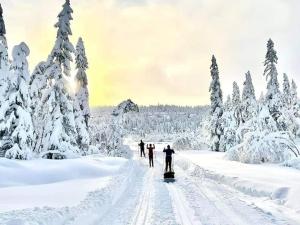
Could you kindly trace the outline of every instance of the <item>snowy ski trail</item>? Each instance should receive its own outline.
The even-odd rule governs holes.
[[[149,168],[147,158],[139,158],[135,143],[131,147],[135,155],[120,171],[119,175],[112,178],[110,184],[106,187],[90,193],[78,206],[58,209],[50,208],[30,209],[8,212],[0,215],[0,225],[7,225],[15,224],[20,225],[112,225],[231,225],[294,225],[298,224],[288,220],[279,214],[274,215],[261,209],[257,206],[244,201],[243,194],[226,186],[204,177],[204,175],[197,176],[180,163],[176,164],[176,155],[175,162],[176,181],[173,183],[165,183],[163,180],[163,168],[164,156],[158,145],[154,162],[154,168]]]
[[[168,189],[172,197],[175,210],[176,213],[174,214],[177,216],[177,220],[180,224],[191,225],[201,225],[200,221],[197,221],[197,219],[193,217],[195,216],[190,213],[193,212],[193,209],[191,208],[190,207],[188,202],[187,202],[185,197],[181,191],[173,184],[167,184]]]
[[[134,219],[132,225],[140,225],[147,224],[148,217],[151,209],[151,205],[153,197],[153,182],[154,170],[149,170],[145,178],[145,185],[144,183],[145,188],[141,196],[139,203],[136,209],[136,214],[134,217]]]

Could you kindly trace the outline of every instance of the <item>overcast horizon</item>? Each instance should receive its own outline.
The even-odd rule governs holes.
[[[266,81],[263,74],[267,40],[272,37],[278,56],[278,68],[280,84],[284,72],[300,86],[300,33],[297,28],[300,27],[299,1],[293,0],[284,1],[280,0],[245,0],[237,1],[233,4],[220,0],[167,0],[163,1],[155,0],[87,0],[83,2],[78,0],[71,0],[71,4],[74,11],[71,27],[73,32],[71,39],[75,46],[79,36],[83,37],[89,62],[88,76],[91,106],[114,105],[129,98],[140,105],[154,105],[158,104],[181,105],[209,105],[210,64],[212,53],[216,56],[219,67],[221,83],[225,100],[227,95],[232,92],[232,81],[237,81],[241,89],[247,71],[250,70],[252,75],[257,97],[266,89]],[[10,54],[13,46],[25,40],[31,51],[29,58],[31,72],[41,59],[46,60],[54,44],[56,36],[56,30],[54,26],[64,0],[54,0],[50,2],[45,0],[36,1],[30,0],[21,3],[16,0],[8,0],[2,3]]]

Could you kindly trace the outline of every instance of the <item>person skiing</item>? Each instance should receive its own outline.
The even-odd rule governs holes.
[[[154,153],[155,145],[153,144],[148,145],[147,143],[148,154],[149,158],[149,165],[150,167],[154,167],[153,157]]]
[[[141,140],[142,141],[138,144],[140,148],[140,154],[142,158],[143,156],[146,157],[145,154],[145,143]]]
[[[166,166],[165,171],[168,172],[168,168],[169,168],[169,172],[172,172],[172,154],[175,154],[175,151],[169,147],[171,146],[169,145],[168,144],[167,149],[164,149],[163,152],[166,153],[166,157],[165,160]]]

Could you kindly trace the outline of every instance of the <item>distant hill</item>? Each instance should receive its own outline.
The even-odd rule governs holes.
[[[136,104],[130,99],[127,100],[122,102],[113,110],[112,115],[114,116],[118,116],[122,114],[125,114],[131,112],[139,112],[139,108],[137,104]]]

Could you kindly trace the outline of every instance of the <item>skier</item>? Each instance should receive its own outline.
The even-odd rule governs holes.
[[[140,154],[142,158],[143,156],[146,157],[145,154],[145,143],[141,140],[142,141],[138,144],[140,148]]]
[[[149,159],[149,165],[150,167],[154,167],[153,156],[155,147],[154,143],[152,146],[152,144],[148,145],[147,143],[147,148],[149,152],[148,151]]]
[[[166,166],[165,171],[168,172],[168,168],[169,168],[169,172],[172,172],[172,154],[175,154],[175,151],[169,147],[171,146],[169,145],[168,144],[167,149],[165,149],[162,151],[166,153],[165,163],[166,161]]]

